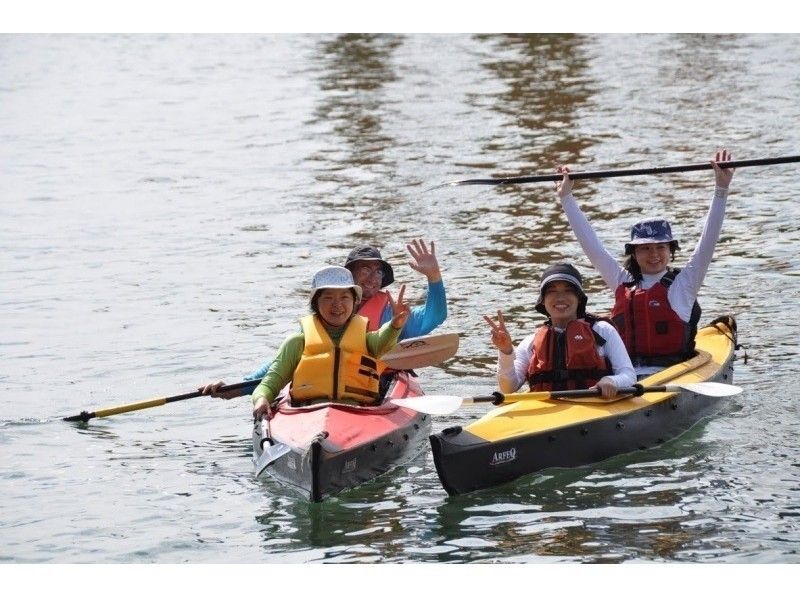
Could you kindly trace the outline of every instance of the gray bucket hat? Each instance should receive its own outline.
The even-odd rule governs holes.
[[[394,281],[393,269],[389,263],[382,259],[380,251],[372,246],[360,246],[355,248],[349,253],[344,266],[349,269],[353,262],[360,261],[378,261],[381,265],[383,273],[381,288],[388,286]]]
[[[312,300],[318,291],[325,289],[340,289],[349,288],[354,290],[356,294],[356,304],[360,302],[362,298],[362,290],[360,286],[355,284],[353,278],[352,274],[348,269],[337,266],[330,266],[321,269],[316,272],[312,279],[310,298]]]
[[[582,287],[582,277],[576,268],[568,263],[559,263],[550,266],[543,272],[539,288],[540,292],[535,308],[539,312],[545,315],[549,316],[544,305],[544,292],[547,285],[556,281],[564,281],[570,284],[574,288],[579,299],[579,303],[577,313],[579,317],[583,317],[586,313],[586,307],[588,299]]]
[[[659,243],[669,243],[674,251],[679,249],[679,242],[672,237],[671,227],[668,221],[662,218],[652,218],[637,222],[631,229],[631,240],[625,244],[625,255],[633,254],[635,244],[636,245]]]

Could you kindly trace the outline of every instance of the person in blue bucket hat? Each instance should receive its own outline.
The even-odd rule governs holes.
[[[630,230],[630,239],[624,246],[625,260],[622,266],[605,248],[572,194],[573,183],[567,165],[557,168],[564,178],[556,184],[557,193],[570,225],[585,254],[598,271],[615,296],[612,318],[620,333],[639,377],[645,376],[682,361],[694,354],[694,341],[701,312],[697,296],[712,259],[723,223],[728,193],[734,170],[720,168],[717,163],[731,160],[730,152],[724,149],[716,152],[711,161],[715,178],[715,190],[700,239],[687,264],[682,270],[670,265],[680,247],[673,235],[670,223],[664,218],[649,218],[635,223]]]

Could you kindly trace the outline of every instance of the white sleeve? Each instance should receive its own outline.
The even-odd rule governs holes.
[[[620,265],[617,261],[605,248],[586,217],[580,209],[574,196],[571,193],[561,199],[562,206],[572,229],[585,254],[592,264],[598,271],[608,287],[614,292],[620,284],[630,280],[630,276]]]
[[[668,299],[671,307],[685,323],[690,319],[692,307],[696,299],[713,257],[715,247],[720,235],[725,213],[728,189],[716,187],[700,238],[687,264],[676,277],[668,291]]]
[[[513,354],[506,354],[498,350],[497,379],[500,391],[505,394],[516,392],[525,382],[527,378],[527,370],[533,354],[532,347],[532,343],[534,335],[527,335],[517,346]]]
[[[606,342],[601,349],[605,356],[609,359],[614,375],[605,377],[613,382],[618,389],[631,386],[636,383],[636,374],[630,358],[622,340],[617,331],[612,325],[604,321],[598,321],[594,326],[594,328],[600,336],[604,338]]]

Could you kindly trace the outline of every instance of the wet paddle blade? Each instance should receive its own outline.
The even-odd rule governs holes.
[[[260,477],[269,466],[279,458],[291,450],[288,445],[280,443],[272,445],[265,443],[264,451],[256,461],[254,465],[255,477]]]
[[[419,412],[434,415],[447,415],[456,411],[460,408],[464,401],[463,397],[453,396],[441,396],[429,395],[420,397],[400,398],[392,399],[391,402],[399,406],[409,408]]]
[[[701,382],[699,383],[683,383],[678,386],[681,388],[699,394],[715,397],[723,397],[736,395],[741,393],[744,390],[740,387],[733,385],[715,382]]]
[[[399,342],[394,348],[380,358],[388,367],[399,370],[412,369],[436,365],[454,356],[459,346],[459,335],[455,333],[441,334],[410,338]]]

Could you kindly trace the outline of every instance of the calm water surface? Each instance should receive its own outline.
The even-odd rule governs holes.
[[[721,146],[743,159],[800,153],[800,37],[789,35],[500,36],[496,35],[126,36],[0,35],[0,325],[1,563],[458,563],[625,562],[800,563],[800,450],[797,444],[800,268],[800,170],[795,166],[739,170],[734,179],[723,234],[701,296],[705,322],[725,312],[736,315],[749,359],[736,361],[736,381],[747,389],[716,417],[658,449],[619,457],[589,468],[547,472],[478,494],[449,498],[438,481],[429,451],[395,473],[322,504],[310,504],[273,483],[252,479],[249,400],[198,399],[73,426],[59,420],[65,414],[185,392],[219,377],[234,382],[271,355],[305,310],[307,280],[319,265],[337,263],[357,243],[379,244],[416,301],[426,292],[420,276],[406,266],[405,243],[416,237],[436,240],[451,309],[444,329],[463,333],[457,358],[419,372],[428,393],[451,394],[492,391],[495,358],[481,315],[503,308],[517,341],[534,326],[534,284],[546,263],[572,259],[583,269],[595,310],[608,309],[612,300],[574,241],[550,185],[425,189],[451,179],[551,172],[561,162],[586,170],[702,162]],[[713,175],[704,173],[577,183],[574,191],[608,246],[621,248],[631,224],[641,217],[666,213],[683,245],[679,266],[695,244],[713,188]],[[485,411],[474,407],[436,420],[434,429],[468,423]]]

